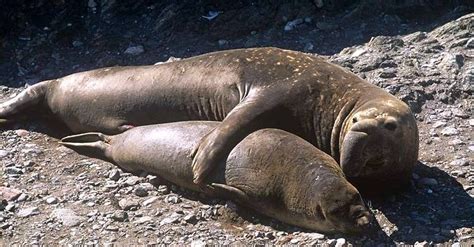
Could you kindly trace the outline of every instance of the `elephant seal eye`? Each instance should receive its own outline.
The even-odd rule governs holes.
[[[353,123],[357,123],[358,121],[357,117],[353,117],[352,121]]]
[[[388,122],[390,123],[385,123],[384,126],[384,128],[389,129],[387,130],[393,131],[397,128],[397,124],[392,122]]]

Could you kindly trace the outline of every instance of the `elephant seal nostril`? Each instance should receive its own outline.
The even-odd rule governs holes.
[[[392,122],[387,122],[389,123],[385,123],[384,126],[385,129],[392,131],[396,130],[397,126],[397,124]]]

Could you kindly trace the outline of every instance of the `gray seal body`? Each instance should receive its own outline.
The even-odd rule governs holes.
[[[159,176],[187,189],[208,193],[229,198],[255,209],[259,212],[286,223],[322,232],[333,232],[356,233],[367,230],[372,218],[356,188],[347,181],[335,160],[306,141],[290,133],[276,129],[263,129],[252,133],[235,146],[225,161],[219,163],[209,175],[210,188],[206,189],[192,182],[192,159],[189,154],[199,140],[220,124],[215,122],[179,122],[166,124],[137,127],[115,136],[109,136],[99,133],[86,133],[63,138],[60,143],[83,154],[104,159],[112,162],[125,170],[132,172],[145,171]]]

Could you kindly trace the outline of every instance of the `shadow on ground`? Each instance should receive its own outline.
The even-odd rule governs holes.
[[[430,167],[420,162],[415,169],[415,173],[423,177],[435,178],[439,184],[428,186],[422,185],[417,181],[408,191],[382,198],[371,198],[373,207],[383,212],[386,218],[399,229],[389,237],[396,241],[413,244],[417,241],[445,242],[453,238],[455,234],[455,230],[463,227],[474,228],[474,199],[463,189],[462,185],[447,173],[435,167]]]

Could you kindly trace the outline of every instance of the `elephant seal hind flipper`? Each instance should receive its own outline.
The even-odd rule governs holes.
[[[45,96],[47,92],[48,88],[53,81],[43,81],[29,87],[23,91],[13,98],[6,101],[0,104],[0,119],[4,119],[9,120],[8,118],[20,113],[24,110],[45,100]]]
[[[90,133],[85,133],[74,135],[72,135],[62,138],[58,143],[72,149],[81,154],[100,159],[109,161],[110,162],[114,162],[106,156],[106,152],[109,145],[110,137],[104,134],[96,132],[88,132]]]

